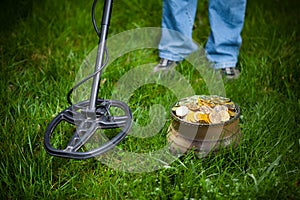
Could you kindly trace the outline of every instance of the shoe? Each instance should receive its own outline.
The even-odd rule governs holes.
[[[159,63],[159,64],[156,65],[153,70],[154,73],[159,72],[165,72],[170,70],[174,68],[179,62],[175,61],[173,61],[166,59],[162,58]]]
[[[239,69],[233,67],[230,67],[226,68],[222,68],[221,70],[221,74],[227,79],[238,79],[240,75],[240,73]]]

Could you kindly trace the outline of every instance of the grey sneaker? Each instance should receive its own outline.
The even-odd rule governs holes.
[[[231,79],[238,79],[240,75],[240,73],[239,69],[233,67],[230,67],[226,68],[222,68],[221,71],[222,74],[225,78],[230,80]]]
[[[175,61],[173,61],[166,59],[162,58],[159,63],[159,64],[156,65],[153,70],[154,73],[159,72],[165,72],[170,70],[174,68],[179,62]]]

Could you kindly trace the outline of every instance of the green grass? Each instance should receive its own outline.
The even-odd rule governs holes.
[[[92,2],[47,0],[41,1],[1,1],[0,60],[1,65],[0,92],[1,103],[0,160],[0,199],[232,199],[298,199],[300,195],[300,136],[300,116],[299,21],[299,2],[295,0],[279,1],[261,1],[253,0],[248,2],[247,12],[239,63],[242,73],[238,80],[225,83],[226,95],[239,104],[242,110],[241,125],[243,136],[241,143],[235,150],[222,151],[216,155],[210,155],[205,159],[197,159],[191,152],[165,167],[152,172],[130,173],[114,169],[94,159],[80,161],[51,157],[45,151],[43,145],[44,132],[48,124],[54,116],[68,106],[66,99],[67,92],[73,86],[77,71],[83,60],[96,45],[98,39],[93,29],[90,17],[90,10]],[[121,1],[115,0],[109,36],[131,29],[145,27],[159,27],[161,19],[161,1]],[[166,88],[153,84],[144,86],[135,91],[129,102],[135,121],[146,126],[151,105],[161,103],[167,111],[177,97]],[[109,98],[117,81],[128,71],[139,65],[157,62],[157,51],[152,49],[130,52],[116,60],[104,72],[103,77],[106,81],[100,91],[101,96]],[[168,122],[159,134],[145,139],[129,136],[120,144],[120,148],[137,153],[154,151],[164,146]],[[197,42],[204,44],[209,32],[206,7],[208,1],[199,1],[194,37]],[[196,93],[207,93],[207,89],[198,72],[185,61],[175,69],[189,80]],[[100,1],[96,14],[100,19],[101,13]]]

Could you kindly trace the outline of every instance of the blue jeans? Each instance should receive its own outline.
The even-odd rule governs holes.
[[[216,69],[228,67],[235,67],[238,59],[239,50],[242,42],[241,33],[244,23],[246,4],[246,0],[209,0],[208,11],[211,31],[205,47],[206,56],[209,61],[213,63]],[[158,47],[159,51],[159,57],[175,61],[180,61],[190,54],[198,49],[198,46],[192,41],[192,32],[197,6],[197,0],[163,0],[162,32],[162,36]]]

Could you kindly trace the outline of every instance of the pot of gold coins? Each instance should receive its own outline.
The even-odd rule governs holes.
[[[183,154],[189,150],[193,150],[198,156],[203,157],[212,151],[216,151],[223,147],[235,146],[239,143],[241,132],[239,125],[240,110],[239,106],[228,98],[215,95],[196,95],[190,97],[184,98],[176,102],[171,109],[171,123],[168,132],[167,139],[169,144],[170,150],[173,154],[179,155]]]

